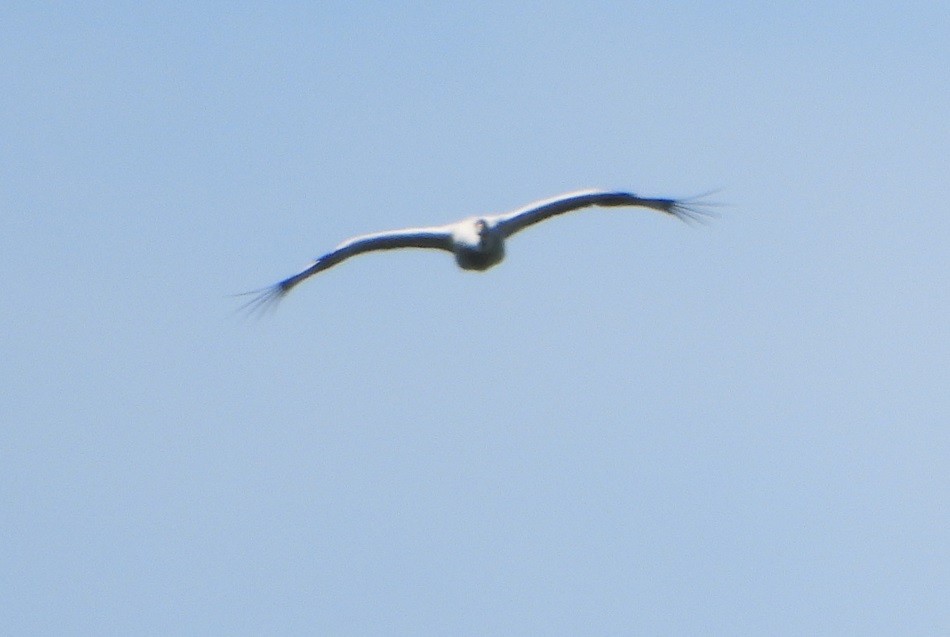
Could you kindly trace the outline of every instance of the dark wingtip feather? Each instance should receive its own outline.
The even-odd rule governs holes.
[[[292,286],[288,285],[288,281],[282,281],[282,282],[263,288],[233,295],[236,297],[253,297],[237,308],[237,312],[244,313],[250,316],[254,315],[259,316],[275,310],[278,304],[289,291]]]
[[[717,213],[709,208],[724,205],[720,203],[707,200],[705,198],[719,191],[713,190],[702,194],[680,199],[673,199],[663,200],[666,205],[664,211],[687,223],[704,223],[714,218],[719,217]]]
[[[260,315],[275,309],[280,300],[289,293],[292,288],[325,267],[321,258],[308,268],[271,286],[238,294],[233,296],[249,296],[253,297],[241,306],[237,311]]]

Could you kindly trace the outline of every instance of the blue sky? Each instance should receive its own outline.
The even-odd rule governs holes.
[[[17,3],[0,8],[0,139],[4,308],[0,316],[0,571],[0,614],[9,634],[938,634],[950,631],[950,285],[950,69],[950,14],[941,3],[681,3],[669,5],[545,3],[350,5],[86,4],[69,8]],[[550,221],[510,240],[506,262],[483,275],[458,271],[449,255],[412,252],[366,255],[303,284],[273,314],[249,320],[228,295],[277,281],[352,234],[498,212],[581,186],[627,189],[646,195],[686,196],[718,188],[718,219],[693,227],[643,211],[590,211]]]

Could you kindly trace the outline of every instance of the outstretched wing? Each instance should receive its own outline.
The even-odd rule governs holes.
[[[269,287],[245,293],[254,297],[242,307],[253,311],[264,308],[278,301],[299,283],[349,258],[365,252],[403,248],[431,248],[452,251],[452,233],[450,227],[431,227],[427,228],[413,228],[362,235],[346,240],[330,252],[316,259],[310,267]]]
[[[490,225],[499,229],[507,237],[523,229],[553,216],[588,207],[642,207],[669,214],[685,221],[701,219],[707,213],[696,206],[696,198],[688,199],[643,198],[631,193],[596,190],[581,190],[538,201],[510,212],[488,218]]]

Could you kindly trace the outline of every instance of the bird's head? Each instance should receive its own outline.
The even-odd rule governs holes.
[[[474,227],[478,240],[479,245],[484,249],[495,244],[496,238],[490,226],[486,220],[482,218],[477,218],[474,223]]]

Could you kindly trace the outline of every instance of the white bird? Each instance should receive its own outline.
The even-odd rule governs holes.
[[[665,213],[686,221],[701,219],[707,212],[697,207],[702,204],[695,199],[643,198],[631,193],[590,189],[571,192],[535,202],[506,213],[472,217],[448,225],[400,229],[357,236],[345,241],[328,253],[316,259],[310,267],[269,287],[244,294],[257,296],[244,306],[254,309],[268,305],[279,300],[304,280],[349,258],[366,252],[402,248],[435,248],[453,253],[458,266],[465,270],[485,271],[503,260],[505,253],[505,239],[527,227],[556,215],[592,206],[611,207],[642,207]]]

